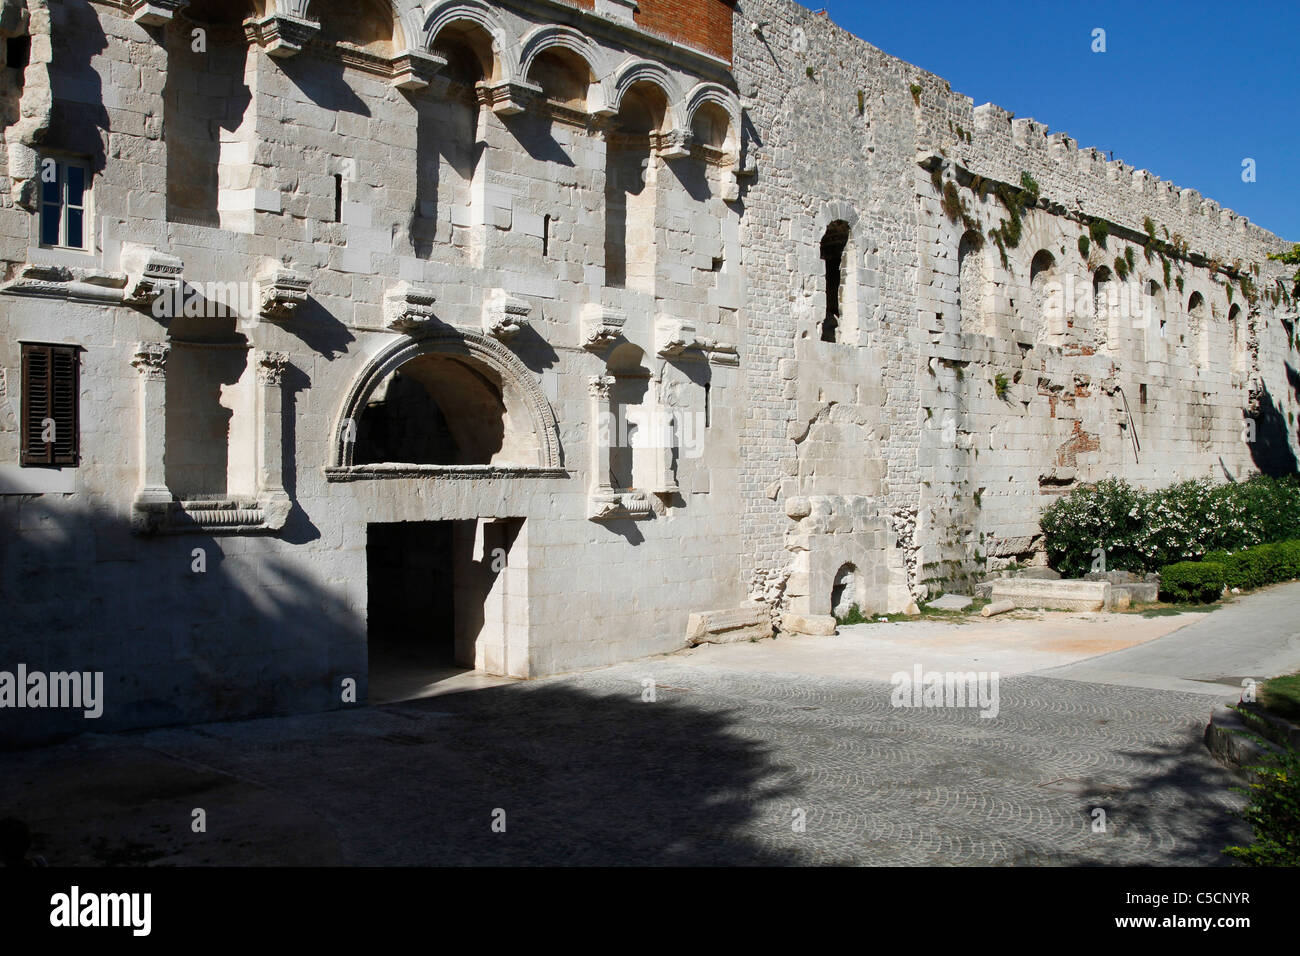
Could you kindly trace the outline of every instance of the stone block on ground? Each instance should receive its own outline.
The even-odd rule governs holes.
[[[691,613],[688,617],[686,638],[688,647],[706,643],[723,644],[770,638],[774,635],[770,615],[766,606],[758,602],[751,602],[740,607],[731,609]]]
[[[973,602],[973,598],[965,595],[953,594],[945,594],[939,598],[929,603],[928,607],[932,609],[950,611],[960,611],[968,609]]]
[[[833,616],[827,615],[807,615],[797,614],[786,612],[781,619],[781,630],[786,632],[816,636],[833,636],[836,632],[836,622]]]
[[[1011,600],[1019,608],[1039,608],[1051,610],[1096,611],[1106,606],[1112,586],[1109,582],[1095,582],[1075,580],[1048,580],[1018,576],[995,582],[992,589],[992,601]]]

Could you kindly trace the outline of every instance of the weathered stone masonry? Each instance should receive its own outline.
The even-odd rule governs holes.
[[[1294,463],[1291,300],[1275,297],[1279,240],[1207,201],[965,97],[788,1],[633,0],[396,0],[4,0],[0,20],[6,60],[0,97],[0,529],[6,620],[0,658],[45,670],[104,670],[108,699],[101,729],[342,706],[349,679],[363,702],[381,630],[403,620],[479,670],[524,678],[670,651],[691,640],[761,635],[770,626],[824,633],[837,607],[889,612],[999,561],[1036,559],[1036,513],[1055,493],[1110,473],[1149,483]],[[77,466],[23,466],[24,355],[32,346],[79,349]],[[47,713],[0,725],[14,739],[85,728],[81,720]],[[1134,287],[1160,311],[1145,330],[1110,308]],[[1048,302],[1059,289],[1083,289],[1082,306],[1054,316]],[[1243,413],[1258,423],[1272,458],[1242,441]]]

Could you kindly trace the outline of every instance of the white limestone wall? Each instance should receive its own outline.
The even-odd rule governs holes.
[[[526,518],[525,547],[511,556],[512,572],[525,571],[526,606],[511,608],[509,673],[524,678],[624,660],[681,647],[690,610],[738,605],[745,597],[740,558],[739,423],[743,403],[733,351],[660,358],[663,322],[692,325],[695,340],[734,345],[738,337],[739,212],[726,198],[734,180],[714,153],[655,158],[657,274],[653,293],[605,288],[603,219],[605,140],[597,117],[481,112],[475,128],[440,123],[456,109],[444,83],[408,95],[377,76],[305,53],[284,61],[253,50],[247,82],[252,97],[241,131],[252,128],[249,231],[166,221],[167,170],[161,75],[168,69],[166,27],[144,29],[113,4],[80,5],[79,21],[55,21],[55,45],[69,44],[67,67],[101,95],[100,123],[81,133],[95,140],[95,251],[85,254],[34,251],[30,211],[11,204],[0,208],[6,282],[25,287],[0,296],[4,381],[18,382],[19,339],[82,345],[82,467],[41,476],[43,495],[0,494],[6,594],[17,595],[3,655],[52,669],[104,670],[115,701],[114,727],[340,705],[340,681],[351,676],[365,701],[366,525],[370,522]],[[244,283],[261,295],[276,268],[309,277],[308,300],[291,319],[278,323],[245,309],[231,326],[255,355],[283,353],[283,486],[293,504],[282,530],[264,535],[132,535],[132,502],[140,483],[142,416],[135,354],[141,343],[167,343],[170,324],[119,301],[137,247],[181,260],[189,284]],[[344,397],[375,355],[404,336],[386,328],[385,299],[400,283],[433,294],[437,324],[484,336],[484,304],[505,294],[527,305],[529,327],[507,346],[555,416],[562,469],[560,477],[447,477],[330,481]],[[624,338],[641,349],[657,391],[702,429],[677,464],[677,493],[655,497],[655,513],[637,520],[590,521],[593,425],[588,381],[605,373],[605,354],[586,348],[582,316],[592,303],[625,310]],[[607,86],[621,66],[647,53],[676,59],[650,72],[668,88],[672,123],[689,126],[688,93],[727,76],[719,61],[659,42],[639,51],[636,32],[607,23],[593,27]],[[435,161],[440,182],[455,182],[456,149],[437,147],[439,136],[474,135],[476,197],[419,184]],[[504,6],[494,12],[512,58],[537,22]],[[0,416],[5,467],[18,460],[14,417]],[[334,175],[345,177],[341,221],[333,222]],[[37,261],[61,262],[62,272],[32,273]],[[231,468],[251,467],[242,438]],[[433,228],[412,232],[417,212],[435,220]],[[543,217],[550,215],[548,251],[542,254]],[[194,571],[194,549],[202,549],[206,571]],[[581,12],[547,14],[582,24]]]

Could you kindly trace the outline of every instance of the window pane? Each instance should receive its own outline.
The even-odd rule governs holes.
[[[83,211],[76,209],[67,209],[67,230],[66,245],[71,247],[80,248],[84,247],[83,234]]]
[[[79,166],[70,165],[66,167],[67,187],[67,201],[69,205],[78,206],[83,206],[83,196],[85,185],[85,169]]]
[[[45,245],[57,245],[59,241],[60,207],[56,205],[43,205],[42,210],[40,230],[41,234],[41,243]]]
[[[42,201],[52,203],[58,203],[62,201],[61,189],[62,169],[57,164],[53,164],[43,160],[40,167],[40,174],[42,182]],[[46,180],[47,175],[53,176],[52,180]]]

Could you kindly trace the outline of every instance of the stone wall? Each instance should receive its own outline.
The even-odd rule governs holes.
[[[756,580],[768,581],[788,563],[778,544],[789,525],[785,504],[813,492],[801,444],[815,413],[871,422],[871,440],[833,441],[819,451],[818,485],[834,473],[843,476],[837,493],[869,495],[894,522],[918,598],[1013,560],[1041,561],[1038,514],[1057,494],[1113,473],[1150,487],[1197,475],[1232,480],[1254,472],[1295,469],[1294,307],[1280,268],[1266,257],[1287,244],[1227,209],[1077,143],[990,104],[977,108],[940,78],[894,59],[794,2],[745,2],[736,23],[736,75],[747,119],[745,203],[747,403],[744,544]],[[827,306],[826,273],[818,252],[829,222],[852,224],[844,302],[855,313],[848,336],[809,348]],[[1024,183],[1037,194],[1018,218],[998,196],[999,188],[1015,202]],[[824,383],[822,405],[807,406],[808,383]],[[1109,237],[1083,251],[1079,238],[1104,228]],[[825,573],[808,587],[829,593],[834,581]],[[1093,301],[1098,290],[1106,303],[1099,318]],[[994,239],[1018,230],[1016,245]]]
[[[0,572],[8,615],[0,666],[105,672],[110,702],[101,729],[342,706],[346,679],[366,698],[369,524],[455,522],[455,549],[473,563],[454,600],[485,616],[477,637],[457,625],[456,653],[488,672],[530,678],[682,647],[691,611],[825,632],[835,607],[889,612],[1002,561],[1037,560],[1037,513],[1056,493],[1111,473],[1149,483],[1294,466],[1293,305],[1274,297],[1278,240],[1225,210],[959,94],[787,0],[747,0],[724,37],[727,3],[549,2],[276,0],[249,6],[200,0],[2,0],[0,36],[30,35],[30,62],[0,98]],[[22,342],[80,347],[80,466],[19,468]],[[384,404],[397,371],[434,397],[459,458],[419,443],[373,458],[368,411]],[[85,163],[93,182],[86,250],[42,245],[37,194],[43,160]],[[1124,291],[1155,284],[1159,313],[1143,327],[1123,313]],[[44,718],[11,733],[26,738],[85,725]],[[1080,308],[1051,312],[1052,295],[1083,289]],[[1026,182],[1037,186],[1019,219],[1011,213]],[[1243,443],[1243,412],[1262,438]],[[1093,293],[1116,293],[1101,318]]]

